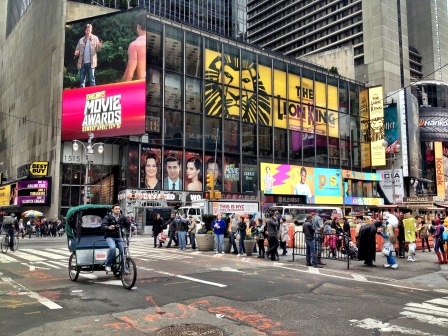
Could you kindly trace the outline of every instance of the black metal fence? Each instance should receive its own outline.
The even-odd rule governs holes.
[[[335,234],[327,234],[315,233],[315,248],[318,258],[330,260],[346,262],[347,264],[347,268],[348,270],[352,259],[357,259],[357,250],[356,245],[354,245],[349,237],[345,235]],[[306,245],[304,232],[299,231],[294,232],[293,261],[295,260],[295,256],[306,256]]]

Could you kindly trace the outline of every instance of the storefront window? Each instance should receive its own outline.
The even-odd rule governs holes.
[[[348,86],[347,88],[348,83],[345,81],[340,80],[339,83],[339,112],[348,113],[349,111],[349,106],[348,99],[349,101],[348,92]]]
[[[146,51],[147,59],[147,64],[151,66],[156,66],[154,67],[162,68],[162,63],[163,59],[162,54],[162,25],[159,23],[152,20],[148,20],[147,29],[147,53]]]
[[[303,158],[303,161],[307,163],[307,165],[313,165],[315,162],[315,156],[316,158],[315,149],[315,136],[314,134],[306,133],[302,133]]]
[[[361,131],[360,126],[360,122],[359,117],[355,116],[351,116],[350,119],[350,123],[351,139],[354,141],[360,141],[360,135]]]
[[[302,158],[302,136],[303,138],[302,132],[296,131],[290,131],[290,163],[293,164],[301,164]]]
[[[338,167],[340,164],[340,150],[339,139],[337,138],[329,137],[329,145],[328,149],[329,153],[329,165],[334,167]]]
[[[188,77],[186,77],[185,97],[186,101],[185,103],[186,111],[196,112],[200,113],[202,110],[202,87],[203,83],[202,80],[197,79]]]
[[[356,85],[352,83],[350,85],[350,114],[355,115],[359,115],[359,86]]]
[[[317,167],[327,167],[328,163],[328,150],[327,137],[322,135],[316,135],[316,161]]]
[[[186,148],[191,148],[202,149],[202,116],[198,114],[186,113],[185,139],[185,144]]]
[[[273,160],[272,159],[272,129],[271,127],[259,126],[259,134],[258,139],[259,149],[259,153],[260,157],[265,158],[269,161]]]
[[[153,68],[149,68],[149,75],[147,81],[147,86],[146,90],[147,90],[146,94],[147,98],[147,104],[151,105],[160,106],[161,106],[161,71],[157,69]]]
[[[287,146],[287,131],[283,129],[278,129],[277,127],[274,131],[274,157],[277,158],[287,158],[288,147]]]
[[[172,71],[179,72],[183,72],[183,31],[170,26],[166,26],[165,37],[165,69]]]
[[[239,126],[239,122],[237,121],[228,120],[224,120],[224,151],[227,152],[239,153],[239,143],[240,145],[239,137],[240,133]]]
[[[221,119],[218,118],[206,117],[205,122],[205,128],[207,131],[204,137],[205,139],[205,146],[206,150],[215,150],[215,146],[217,147],[218,151],[222,151],[222,136],[223,132]]]
[[[250,155],[257,155],[257,143],[256,138],[257,140],[256,131],[256,125],[252,124],[244,123],[242,125],[242,153]]]
[[[182,122],[182,113],[179,111],[169,110],[165,110],[165,144],[170,145],[178,146],[182,146],[183,135],[182,128],[183,123]]]
[[[186,59],[186,74],[191,76],[198,77],[202,78],[202,41],[200,36],[187,32],[186,35],[186,47],[185,51]]]
[[[182,76],[171,73],[165,72],[165,107],[175,109],[182,109],[182,101],[183,85]]]

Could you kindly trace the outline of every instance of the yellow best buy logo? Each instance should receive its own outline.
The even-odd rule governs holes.
[[[47,176],[48,172],[49,164],[49,162],[33,162],[30,166],[30,174],[36,176]]]

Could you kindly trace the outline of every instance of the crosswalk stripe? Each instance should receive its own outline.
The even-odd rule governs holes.
[[[409,318],[415,319],[421,322],[436,325],[440,327],[448,327],[448,319],[444,318],[435,317],[432,315],[428,315],[421,312],[415,313],[417,312],[413,312],[405,311],[400,313],[400,314]]]
[[[0,256],[0,263],[8,263],[15,262],[18,260],[6,254],[1,253]]]
[[[31,254],[22,252],[24,251],[19,250],[14,252],[13,253],[14,257],[16,257],[24,259],[28,261],[41,261],[45,260],[45,259],[39,256],[38,256]]]
[[[67,257],[65,256],[61,256],[63,255],[47,252],[41,250],[35,249],[22,249],[22,251],[28,252],[32,254],[37,254],[37,255],[53,259],[62,259]]]
[[[430,310],[430,311],[434,311],[445,312],[446,315],[448,312],[448,308],[443,308],[436,305],[429,304],[424,302],[425,303],[418,304],[420,303],[414,303],[410,302],[412,303],[407,303],[406,306],[414,307],[423,309],[423,311]]]
[[[71,252],[66,248],[58,248],[56,249],[45,249],[46,251],[50,251],[50,252],[54,251],[59,253],[60,254],[68,256],[70,256],[72,252]]]
[[[445,317],[447,315],[446,312],[442,312],[435,310],[429,309],[422,307],[423,306],[417,307],[420,305],[416,305],[414,306],[410,306],[403,308],[407,311],[420,312],[424,311],[427,314],[435,315],[437,316],[441,316]],[[423,308],[424,310],[421,309]]]
[[[441,305],[446,306],[448,306],[448,297],[446,297],[442,298],[434,299],[426,301],[428,303]]]

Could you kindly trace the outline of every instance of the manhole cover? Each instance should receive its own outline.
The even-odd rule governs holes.
[[[224,336],[224,332],[215,327],[206,325],[196,324],[185,324],[187,325],[170,326],[162,329],[157,332],[157,336],[172,336],[176,335],[181,336],[205,335],[210,336]]]

